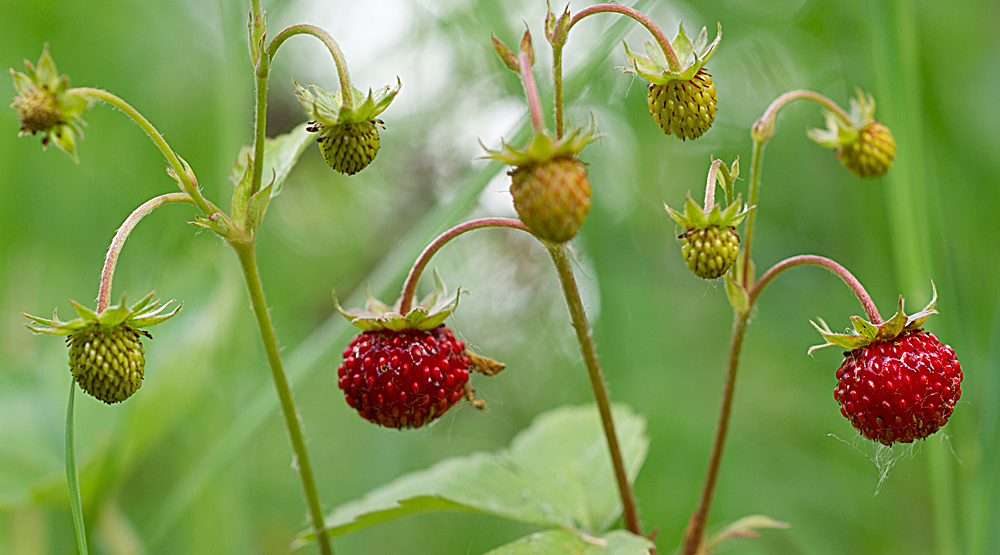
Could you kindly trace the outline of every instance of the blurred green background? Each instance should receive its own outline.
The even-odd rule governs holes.
[[[647,416],[653,445],[635,488],[646,528],[659,527],[661,554],[674,548],[699,495],[716,422],[731,316],[721,283],[698,280],[683,267],[674,224],[661,207],[703,187],[711,156],[741,159],[749,176],[749,127],[773,98],[786,90],[809,87],[845,105],[857,85],[876,94],[880,118],[894,131],[900,154],[888,178],[868,182],[854,178],[803,132],[823,122],[815,105],[798,103],[784,110],[765,158],[755,258],[760,270],[787,256],[808,252],[833,257],[858,275],[885,314],[904,293],[912,309],[927,302],[933,277],[942,313],[928,327],[957,350],[965,372],[962,401],[945,430],[900,457],[876,496],[879,472],[832,397],[838,353],[804,354],[819,338],[807,321],[820,315],[838,329],[862,309],[835,277],[819,269],[798,269],[783,276],[761,298],[746,342],[732,425],[710,527],[759,512],[790,523],[792,528],[728,546],[731,552],[808,554],[1000,553],[1000,417],[1000,276],[994,208],[1000,201],[1000,6],[995,1],[707,0],[644,2],[646,12],[671,35],[681,17],[692,31],[721,20],[726,36],[709,66],[719,92],[719,114],[711,132],[693,144],[662,135],[646,110],[644,82],[621,74],[621,38],[640,44],[644,30],[610,15],[590,18],[575,28],[566,48],[569,115],[580,124],[592,113],[606,138],[584,151],[594,187],[594,207],[576,245],[584,291],[612,398]],[[442,227],[468,217],[513,214],[502,169],[474,158],[525,123],[519,83],[494,57],[488,35],[515,43],[526,20],[534,31],[544,98],[552,94],[542,0],[374,0],[367,2],[265,1],[272,35],[289,23],[314,22],[338,37],[359,87],[380,87],[402,77],[403,92],[386,113],[381,153],[373,166],[349,180],[331,171],[311,147],[273,205],[258,241],[264,285],[297,392],[323,501],[332,508],[400,475],[451,456],[501,448],[543,410],[590,401],[589,388],[554,273],[543,248],[512,231],[481,231],[455,241],[433,260],[447,282],[470,290],[451,326],[480,351],[509,364],[504,374],[473,380],[488,405],[484,414],[462,404],[430,428],[402,433],[372,426],[349,409],[335,383],[335,369],[350,332],[333,312],[331,288],[345,295],[370,281],[389,301],[417,252]],[[180,316],[152,331],[144,387],[134,399],[113,408],[81,395],[77,407],[78,447],[88,525],[98,554],[282,553],[306,522],[301,490],[236,259],[220,240],[189,225],[192,208],[171,205],[144,220],[123,251],[114,289],[135,299],[151,290],[186,303]],[[43,153],[36,138],[17,138],[16,112],[0,109],[0,554],[71,553],[74,542],[62,461],[65,401],[69,382],[62,341],[28,334],[21,313],[72,312],[68,300],[93,301],[104,253],[119,223],[145,199],[174,189],[160,154],[135,125],[104,105],[91,110],[79,166],[55,149]],[[0,28],[0,66],[21,69],[48,41],[59,68],[74,84],[106,88],[138,107],[193,166],[208,197],[228,208],[232,159],[251,135],[253,92],[245,38],[248,4],[241,1],[5,0]],[[531,528],[481,516],[442,514],[413,517],[335,539],[339,553],[480,553],[529,533]],[[317,41],[296,38],[276,56],[268,132],[283,133],[305,118],[292,93],[291,78],[336,90],[334,66]]]

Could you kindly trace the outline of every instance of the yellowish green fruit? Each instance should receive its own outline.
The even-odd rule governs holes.
[[[658,126],[668,135],[672,134],[682,140],[698,138],[709,129],[715,118],[717,103],[716,88],[710,76],[704,69],[700,69],[691,80],[672,80],[665,85],[650,83],[647,97],[649,110]]]
[[[591,206],[591,188],[585,165],[576,158],[568,157],[558,157],[553,159],[517,167],[510,174],[512,178],[511,190],[515,208],[521,220],[540,238],[557,243],[567,242],[575,236],[584,222]]]
[[[69,336],[69,367],[76,381],[85,392],[108,404],[112,404],[126,400],[141,387],[144,370],[144,351],[140,337],[140,331],[125,325],[119,325],[109,329],[96,325]]]
[[[682,240],[682,253],[688,268],[697,276],[706,279],[717,279],[727,272],[736,260],[740,244],[740,238],[733,227],[725,227],[711,226],[705,229],[694,229],[679,236]]]
[[[379,135],[377,127],[381,120],[370,120],[362,122],[337,124],[329,128],[321,130],[317,140],[320,144],[320,148],[325,159],[330,167],[347,175],[353,175],[366,167],[373,161],[379,150]]]
[[[896,146],[891,131],[879,122],[873,121],[860,130],[855,141],[849,142],[837,148],[836,154],[841,163],[854,175],[864,178],[873,178],[882,176],[891,166],[895,156]]]

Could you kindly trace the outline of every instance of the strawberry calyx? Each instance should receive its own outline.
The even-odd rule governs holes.
[[[315,126],[319,130],[345,124],[370,122],[387,109],[401,89],[401,82],[397,76],[397,84],[395,88],[387,85],[375,91],[370,88],[366,97],[360,90],[352,87],[351,93],[353,102],[351,107],[345,106],[342,99],[343,90],[331,95],[315,84],[304,88],[293,80],[297,97],[310,119],[320,125]]]
[[[106,308],[98,313],[73,301],[71,301],[79,317],[68,321],[61,321],[54,310],[52,320],[25,314],[33,323],[25,325],[33,332],[54,335],[71,335],[89,328],[102,328],[109,329],[125,326],[135,329],[146,328],[163,322],[177,314],[183,303],[178,304],[173,310],[166,312],[174,300],[164,303],[152,300],[156,292],[152,292],[129,307],[125,303],[125,298],[123,294],[121,303]]]
[[[567,133],[561,138],[557,139],[546,130],[536,133],[532,140],[522,149],[516,148],[502,140],[500,149],[492,150],[483,146],[488,154],[482,158],[498,160],[512,166],[519,167],[542,162],[561,157],[570,158],[575,158],[583,148],[602,137],[597,133],[593,119],[587,128],[576,128]]]
[[[426,331],[439,327],[457,308],[462,289],[458,288],[452,296],[446,294],[444,285],[435,269],[434,276],[436,286],[434,290],[404,315],[400,311],[400,299],[392,307],[375,298],[366,285],[367,302],[364,309],[346,309],[342,308],[334,291],[334,300],[337,310],[357,328],[366,332],[387,330],[392,331],[400,331],[412,329]]]
[[[655,84],[664,85],[677,80],[687,81],[692,79],[711,58],[722,38],[722,28],[719,22],[717,36],[712,43],[708,43],[707,28],[703,27],[696,40],[692,41],[680,23],[678,33],[670,44],[680,64],[680,68],[671,68],[666,55],[661,47],[646,39],[645,44],[646,56],[634,53],[629,49],[628,44],[623,41],[630,66],[617,68],[624,72],[638,75]]]
[[[808,136],[816,143],[831,148],[838,148],[856,143],[863,132],[878,122],[874,117],[876,105],[874,98],[870,93],[864,93],[859,87],[856,91],[857,99],[850,99],[849,121],[844,121],[843,116],[832,111],[824,110],[823,112],[827,127],[823,129],[812,128],[807,131]]]
[[[934,308],[937,298],[936,288],[932,281],[932,298],[926,307],[917,313],[907,316],[904,311],[904,298],[900,296],[897,311],[892,318],[879,324],[875,324],[858,316],[851,317],[854,328],[853,332],[842,334],[832,332],[824,320],[818,317],[819,323],[810,321],[827,342],[809,349],[809,354],[818,349],[833,346],[839,346],[850,351],[865,347],[875,342],[891,341],[909,332],[920,330],[930,316],[938,313]]]
[[[749,212],[750,208],[742,202],[741,195],[737,195],[736,199],[723,210],[719,205],[715,205],[707,211],[694,200],[688,192],[683,214],[664,204],[665,209],[674,220],[689,232],[717,227],[721,228],[734,227],[740,224]]]

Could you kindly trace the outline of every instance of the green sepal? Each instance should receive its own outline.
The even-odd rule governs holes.
[[[272,192],[275,181],[273,175],[271,182],[265,187],[250,197],[247,210],[246,223],[247,230],[253,233],[259,227],[263,220],[269,203],[272,196]]]
[[[520,72],[519,64],[517,57],[507,45],[498,39],[497,39],[495,35],[491,35],[491,39],[495,50],[499,58],[508,69],[516,73]]]
[[[731,305],[738,314],[746,314],[749,310],[749,295],[745,288],[730,277],[730,271],[723,275],[724,279],[727,295]]]
[[[891,341],[907,332],[919,330],[929,317],[937,312],[934,308],[937,298],[936,287],[932,280],[932,298],[924,309],[910,316],[905,315],[903,296],[899,298],[897,311],[890,319],[878,325],[872,323],[858,316],[851,316],[854,332],[843,334],[833,333],[825,322],[819,317],[820,326],[810,321],[827,342],[823,344],[814,346],[807,350],[809,354],[819,349],[831,346],[839,346],[849,350],[862,348],[874,342]]]
[[[545,22],[545,31],[548,42],[554,46],[564,44],[568,33],[572,17],[568,3],[563,12],[557,19],[551,9],[550,0],[546,0],[547,6],[547,10]]]
[[[755,538],[759,536],[758,529],[786,529],[790,527],[789,523],[779,521],[763,515],[753,515],[742,518],[731,524],[721,531],[706,541],[699,552],[699,555],[708,555],[712,553],[719,544],[727,540],[737,538]]]
[[[160,323],[174,316],[180,309],[183,303],[178,304],[172,311],[166,312],[173,300],[163,303],[158,300],[153,301],[154,291],[130,306],[126,306],[124,294],[120,304],[110,306],[98,313],[71,300],[71,302],[79,317],[68,321],[60,321],[55,310],[51,320],[25,314],[33,322],[25,325],[33,332],[55,335],[70,335],[85,328],[98,327],[111,328],[123,325],[138,329],[149,327]]]
[[[498,160],[515,167],[546,161],[559,157],[576,157],[583,148],[602,137],[596,131],[593,117],[588,128],[576,128],[565,134],[561,139],[557,139],[546,130],[537,133],[524,149],[518,149],[501,140],[501,148],[497,150],[491,150],[482,145],[488,154],[482,158]]]
[[[722,38],[722,28],[719,22],[717,36],[711,44],[707,44],[707,28],[703,28],[696,41],[692,42],[681,22],[677,34],[671,44],[680,65],[680,68],[670,68],[664,51],[659,45],[646,41],[646,57],[631,51],[623,40],[629,67],[618,68],[625,72],[639,75],[652,83],[663,85],[675,80],[690,80],[710,60]]]
[[[807,130],[807,136],[816,143],[829,148],[837,148],[857,141],[860,133],[875,121],[874,114],[876,104],[872,94],[863,92],[859,87],[856,91],[857,99],[850,99],[849,122],[845,122],[838,114],[825,110],[823,112],[827,129],[811,128]]]
[[[743,205],[741,195],[737,195],[736,200],[723,210],[718,205],[714,205],[711,211],[706,214],[705,210],[692,198],[689,190],[687,196],[683,215],[664,203],[664,207],[668,213],[677,223],[688,231],[705,229],[715,226],[722,228],[739,226],[753,207]]]
[[[383,330],[402,331],[407,329],[428,330],[438,327],[457,309],[462,289],[458,288],[453,296],[446,295],[444,285],[435,269],[434,274],[436,285],[435,290],[422,300],[404,315],[399,310],[399,301],[391,307],[371,295],[370,290],[366,287],[367,302],[364,309],[345,309],[340,305],[335,290],[333,296],[336,309],[356,327],[366,332]]]
[[[352,87],[350,94],[353,107],[349,108],[343,105],[342,98],[343,90],[332,95],[315,85],[309,85],[306,89],[299,86],[297,82],[293,80],[297,97],[311,119],[329,127],[339,124],[368,122],[372,120],[386,110],[401,89],[401,82],[397,76],[397,84],[394,89],[388,85],[376,91],[369,89],[367,97],[359,90]]]

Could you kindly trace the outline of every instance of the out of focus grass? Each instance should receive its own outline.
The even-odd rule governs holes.
[[[994,104],[1000,88],[1000,6],[987,2],[733,1],[655,2],[649,14],[669,31],[682,16],[690,29],[722,21],[726,37],[709,67],[720,93],[720,114],[711,132],[693,144],[663,136],[646,112],[643,84],[613,69],[625,61],[618,46],[567,92],[570,117],[581,123],[592,113],[606,138],[584,151],[594,185],[594,208],[576,245],[611,396],[647,416],[653,445],[636,487],[646,527],[659,526],[661,551],[670,551],[697,499],[715,425],[730,318],[723,290],[689,275],[679,255],[675,226],[660,207],[703,185],[710,157],[749,159],[748,127],[773,97],[790,88],[812,88],[844,103],[857,85],[877,93],[883,121],[895,131],[901,158],[888,179],[860,182],[803,135],[805,126],[822,124],[814,106],[786,108],[766,155],[755,255],[761,267],[798,252],[830,255],[856,273],[885,312],[903,292],[912,308],[926,302],[933,277],[941,297],[931,329],[957,350],[965,371],[962,402],[944,432],[895,465],[877,496],[878,471],[861,453],[829,436],[856,437],[832,397],[837,353],[804,354],[818,338],[806,320],[821,315],[837,328],[861,310],[845,288],[823,271],[804,269],[787,274],[764,294],[750,330],[712,524],[762,512],[793,525],[738,547],[745,553],[937,553],[935,506],[949,508],[957,553],[986,554],[999,545],[1000,320],[997,309],[1000,266],[990,263],[1000,241],[991,208],[1000,205],[1000,112]],[[513,42],[526,19],[535,33],[541,85],[549,87],[540,1],[383,0],[365,3],[266,2],[272,31],[303,20],[325,26],[340,40],[359,86],[379,87],[401,76],[404,90],[388,112],[378,161],[350,180],[330,171],[312,148],[289,179],[260,235],[262,274],[281,340],[289,355],[332,315],[331,289],[353,291],[388,254],[426,230],[483,168],[477,139],[494,146],[524,115],[517,80],[494,59],[488,35]],[[88,520],[99,553],[281,553],[306,520],[282,422],[273,417],[248,438],[154,546],[150,539],[188,471],[224,439],[257,396],[271,393],[270,379],[234,259],[219,240],[184,223],[194,213],[177,205],[144,220],[124,251],[115,287],[133,297],[152,290],[185,301],[185,309],[149,342],[146,384],[134,400],[110,408],[82,395],[78,400],[78,445]],[[146,198],[172,189],[158,151],[121,115],[101,106],[91,111],[79,166],[57,151],[42,152],[34,138],[16,139],[16,113],[0,112],[0,553],[68,553],[74,538],[62,470],[62,421],[68,376],[62,343],[24,331],[21,316],[94,299],[104,251],[120,221]],[[357,417],[342,400],[333,378],[341,345],[330,345],[297,391],[323,499],[331,506],[447,456],[500,448],[537,413],[557,405],[589,402],[589,391],[553,273],[537,245],[496,229],[461,238],[434,259],[448,283],[470,289],[453,327],[482,351],[509,364],[503,375],[474,383],[489,403],[484,415],[463,406],[427,430],[399,433],[376,428]],[[209,198],[228,206],[232,157],[250,137],[252,95],[242,2],[12,1],[0,26],[0,65],[19,68],[21,58],[36,59],[45,41],[74,84],[108,88],[139,108],[194,167]],[[479,553],[530,530],[484,516],[439,515],[411,518],[336,540],[342,553]],[[304,118],[291,93],[291,78],[336,88],[332,64],[319,45],[305,40],[283,46],[272,81],[271,127],[279,133]],[[580,68],[613,19],[590,18],[575,29],[567,47],[568,68]],[[490,182],[467,216],[512,213],[502,176]],[[932,484],[951,484],[952,497],[934,502]],[[644,39],[642,29],[628,25],[629,44]]]

